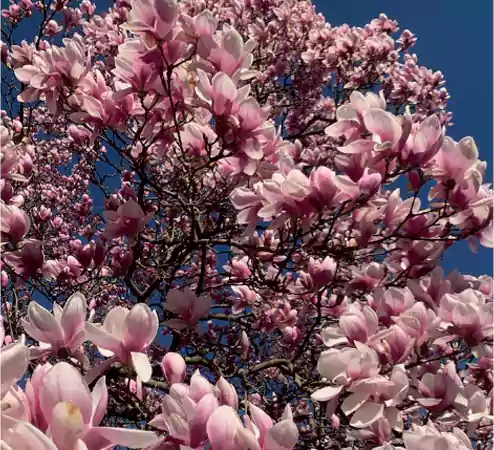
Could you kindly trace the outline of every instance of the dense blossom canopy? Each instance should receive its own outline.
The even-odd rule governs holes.
[[[493,248],[493,192],[483,179],[486,168],[472,136],[456,142],[446,134],[451,121],[443,75],[420,65],[412,49],[417,37],[383,14],[364,27],[330,26],[307,0],[115,0],[107,11],[87,0],[12,0],[2,12],[1,211],[1,448],[12,450],[100,450],[114,448],[233,450],[350,449],[460,450],[491,447],[493,412],[493,278],[444,273],[439,264],[448,248],[465,239],[474,252],[478,245]]]

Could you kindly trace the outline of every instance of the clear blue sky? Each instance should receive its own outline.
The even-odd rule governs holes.
[[[454,114],[453,119],[454,125],[448,129],[448,134],[456,140],[468,135],[473,136],[479,148],[481,159],[488,162],[488,168],[485,179],[492,183],[493,164],[493,118],[492,114],[493,96],[493,32],[492,28],[493,12],[493,0],[425,0],[403,1],[381,0],[314,0],[317,11],[322,13],[329,23],[336,26],[346,23],[352,26],[363,26],[383,12],[390,18],[398,21],[401,30],[408,29],[417,35],[418,41],[413,51],[418,55],[419,63],[434,70],[441,70],[447,81],[446,86],[450,94],[449,109]],[[492,250],[481,248],[476,255],[472,254],[465,243],[459,243],[448,251],[443,266],[449,271],[456,267],[459,272],[477,275],[485,273],[491,275],[493,269]]]

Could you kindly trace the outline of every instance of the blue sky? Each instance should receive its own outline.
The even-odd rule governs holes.
[[[342,1],[314,0],[317,11],[322,13],[328,22],[334,26],[346,23],[352,26],[363,26],[383,12],[390,18],[398,21],[401,30],[408,29],[417,35],[418,41],[413,51],[418,55],[419,63],[434,70],[441,70],[447,81],[446,86],[450,94],[449,109],[454,114],[453,119],[454,125],[448,129],[448,134],[456,140],[469,135],[474,137],[479,149],[481,159],[489,162],[485,180],[492,183],[493,143],[493,118],[492,114],[493,94],[492,61],[493,47],[492,21],[493,17],[493,2],[488,0],[414,0],[413,2],[385,0],[346,0]],[[476,275],[491,274],[493,269],[492,250],[481,248],[476,255],[472,254],[467,245],[462,242],[449,249],[443,265],[448,272],[456,267],[459,272]]]

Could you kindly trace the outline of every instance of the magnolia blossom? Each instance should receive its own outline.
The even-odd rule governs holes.
[[[27,316],[23,321],[23,326],[27,333],[33,338],[39,341],[41,350],[56,353],[63,348],[74,354],[85,340],[84,324],[85,324],[87,308],[86,300],[83,294],[79,293],[75,293],[66,301],[62,309],[57,303],[53,303],[53,315],[38,303],[34,301],[29,304]]]
[[[126,236],[128,237],[131,247],[136,242],[135,240],[138,234],[149,221],[152,216],[152,214],[145,215],[138,203],[134,199],[130,199],[119,207],[117,211],[106,210],[104,213],[108,221],[105,228],[104,236],[109,239]]]
[[[26,431],[25,436],[20,441],[25,439],[28,444],[27,448],[48,448],[62,450],[68,450],[85,445],[87,448],[102,449],[110,445],[122,445],[131,448],[140,448],[156,443],[159,438],[152,432],[133,429],[102,427],[98,426],[103,418],[107,407],[108,397],[106,382],[104,377],[100,378],[91,392],[76,369],[67,363],[61,362],[48,369],[43,379],[43,384],[38,387],[37,395],[41,413],[47,426],[46,437],[40,438],[41,431],[32,428],[28,423],[13,422],[12,430],[7,431],[5,441],[14,443],[14,449],[19,444],[19,435],[21,431]]]
[[[470,439],[466,436],[464,432],[455,427],[451,433],[448,432],[444,433],[438,431],[434,424],[429,421],[426,426],[415,426],[413,430],[404,433],[403,438],[406,449],[414,450],[443,448],[447,450],[451,450],[455,449],[462,450],[468,450],[472,449],[472,445]]]
[[[156,312],[151,310],[146,304],[138,303],[130,311],[122,307],[117,307],[111,310],[106,316],[103,324],[94,324],[86,321],[85,327],[86,337],[95,344],[102,355],[108,357],[114,356],[124,363],[132,366],[140,379],[145,382],[151,378],[152,368],[145,352],[156,336],[159,324]]]
[[[170,328],[181,329],[191,326],[195,326],[198,320],[206,316],[210,309],[212,304],[212,299],[205,296],[197,296],[188,288],[183,290],[175,289],[170,290],[166,298],[165,307],[166,310],[179,315],[182,319],[172,319],[167,321],[166,323]]]
[[[186,364],[183,358],[180,354],[172,352],[168,352],[163,358],[161,363],[161,367],[165,376],[165,377],[170,384],[183,382],[186,374]]]

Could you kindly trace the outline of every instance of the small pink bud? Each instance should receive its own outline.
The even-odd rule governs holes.
[[[8,276],[6,271],[2,270],[1,273],[1,287],[4,288],[7,286],[8,282]]]
[[[185,379],[186,371],[186,365],[185,361],[181,355],[177,353],[173,352],[169,352],[163,357],[160,365],[167,381],[171,384],[177,383],[181,383]]]
[[[229,406],[236,410],[238,409],[238,397],[235,388],[222,377],[221,376],[216,385],[220,392],[219,400],[220,404]]]

